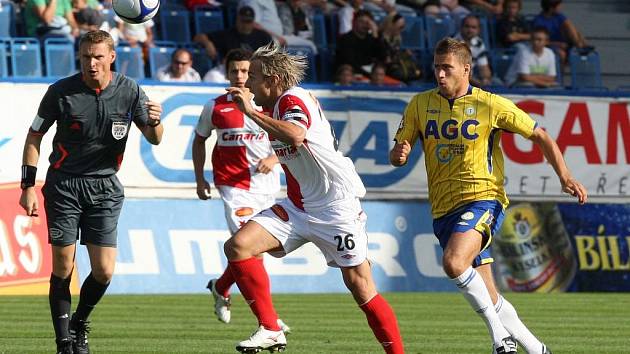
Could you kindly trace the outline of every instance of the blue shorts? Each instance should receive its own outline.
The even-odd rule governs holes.
[[[499,229],[504,217],[504,211],[500,202],[493,200],[486,200],[484,201],[477,201],[466,204],[443,216],[433,221],[433,225],[434,233],[438,239],[441,247],[445,249],[452,234],[458,232],[463,233],[471,229],[477,230],[483,237],[483,243],[482,248],[478,256],[473,261],[473,267],[477,267],[494,261],[488,248],[489,247],[493,236]]]

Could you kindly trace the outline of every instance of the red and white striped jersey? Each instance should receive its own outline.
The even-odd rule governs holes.
[[[337,150],[337,141],[331,126],[325,117],[317,99],[307,91],[299,87],[293,87],[283,93],[277,101],[273,110],[273,118],[290,122],[306,129],[306,134],[303,144],[298,147],[289,145],[270,136],[271,144],[280,161],[286,176],[288,198],[292,201],[295,206],[307,212],[320,210],[350,199],[364,197],[366,190],[351,160]]]
[[[208,138],[214,129],[217,134],[217,140],[212,153],[212,161],[215,186],[221,185],[234,187],[261,194],[274,194],[280,189],[278,169],[266,174],[256,172],[257,165],[260,159],[265,158],[273,153],[267,133],[239,110],[237,104],[233,102],[230,95],[224,94],[207,102],[200,115],[196,129],[197,135]]]

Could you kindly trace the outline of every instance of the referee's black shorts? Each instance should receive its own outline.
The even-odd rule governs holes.
[[[124,198],[124,189],[116,175],[106,176],[76,176],[55,172],[49,172],[42,190],[47,218],[49,243],[56,246],[64,246],[73,244],[80,238],[80,244],[90,244],[109,247],[116,247],[117,241],[117,225]]]

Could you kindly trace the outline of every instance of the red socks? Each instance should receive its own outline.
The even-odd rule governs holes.
[[[230,288],[235,282],[230,266],[229,262],[227,267],[223,273],[217,280],[215,286],[216,291],[220,294],[225,298],[229,297],[229,293]]]
[[[277,331],[281,330],[277,323],[277,315],[273,306],[270,290],[270,284],[268,275],[262,261],[254,257],[248,259],[236,261],[230,261],[228,267],[232,274],[243,296],[261,325],[268,330]]]
[[[386,353],[391,354],[403,354],[404,351],[401,337],[397,323],[396,316],[387,301],[378,293],[376,296],[366,303],[360,306],[367,318],[368,323],[377,339],[383,346]]]

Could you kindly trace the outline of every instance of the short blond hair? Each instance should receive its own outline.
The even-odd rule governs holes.
[[[81,36],[79,44],[79,48],[85,43],[91,44],[106,43],[111,51],[115,50],[114,49],[114,42],[111,36],[108,32],[101,30],[94,30],[88,32]]]
[[[279,79],[279,85],[283,91],[287,90],[292,87],[299,85],[305,76],[305,72],[308,66],[306,56],[294,55],[289,54],[273,41],[268,44],[257,49],[252,55],[250,62],[257,60],[261,63],[261,71],[264,76],[278,75]]]
[[[469,47],[465,42],[454,39],[449,37],[450,38],[445,38],[439,41],[436,46],[434,51],[434,55],[442,55],[451,54],[458,58],[461,64],[467,64],[472,65],[472,55],[471,51]]]

